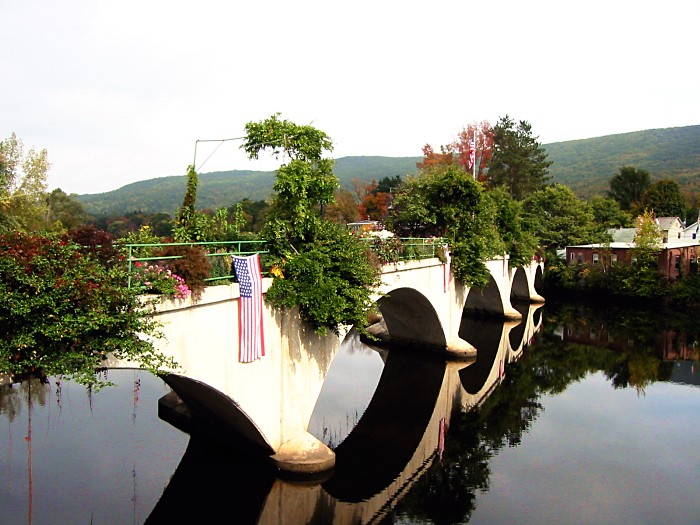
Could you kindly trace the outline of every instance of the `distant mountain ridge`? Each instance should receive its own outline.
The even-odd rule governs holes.
[[[552,164],[549,171],[553,181],[570,186],[578,196],[585,198],[604,193],[609,188],[608,182],[621,166],[631,166],[649,171],[653,179],[668,178],[676,181],[685,189],[700,191],[700,125],[683,127],[657,129],[547,144],[543,145]],[[155,178],[130,184],[109,192],[77,196],[88,212],[94,215],[117,215],[134,211],[175,214],[181,205],[186,186],[186,175]],[[216,209],[223,206],[229,206],[243,199],[262,200],[270,197],[275,179],[274,171],[231,170],[200,174],[197,201],[198,208]],[[423,157],[350,156],[337,159],[334,172],[342,185],[350,189],[354,178],[364,181],[397,175],[404,176],[417,173],[416,163]]]
[[[612,135],[601,137],[561,142],[544,145],[552,165],[550,169],[552,180],[571,187],[578,196],[585,198],[604,193],[609,189],[609,180],[623,166],[631,166],[648,171],[651,175],[653,181],[665,178],[677,181],[682,188],[694,191],[700,191],[700,125],[683,127],[656,129]]]

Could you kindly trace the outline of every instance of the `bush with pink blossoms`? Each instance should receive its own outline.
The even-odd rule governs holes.
[[[140,287],[144,293],[155,294],[160,294],[167,298],[183,299],[187,298],[191,295],[191,291],[183,278],[175,274],[169,269],[163,267],[156,264],[144,264],[140,262],[134,263],[135,271],[131,277],[131,285],[134,287]]]

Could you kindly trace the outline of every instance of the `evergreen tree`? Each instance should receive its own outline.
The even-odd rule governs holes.
[[[644,192],[651,184],[651,176],[647,171],[629,166],[624,166],[619,169],[618,173],[611,178],[609,182],[610,188],[607,195],[619,203],[622,210],[636,212]]]
[[[547,154],[544,148],[532,134],[531,125],[526,121],[520,121],[517,125],[508,115],[500,118],[493,130],[493,154],[489,167],[488,178],[493,186],[505,186],[512,197],[518,199],[522,199],[533,192],[544,188],[549,180],[548,169],[551,164],[547,159]]]
[[[684,220],[687,206],[686,200],[681,192],[679,184],[676,181],[665,179],[654,183],[645,190],[641,197],[641,203],[644,209],[653,210],[657,217],[678,217]]]

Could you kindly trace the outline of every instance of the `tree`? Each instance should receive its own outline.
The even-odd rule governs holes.
[[[618,202],[613,199],[600,196],[596,196],[588,201],[594,216],[596,224],[607,229],[616,228],[622,228],[631,227],[632,223],[632,218],[630,214],[622,210]]]
[[[636,220],[636,231],[634,241],[635,245],[631,252],[634,263],[629,269],[628,274],[621,284],[621,289],[631,295],[642,297],[655,297],[661,292],[661,283],[658,268],[658,261],[662,246],[662,233],[652,212],[646,211]]]
[[[464,170],[456,164],[445,165],[431,165],[423,169],[418,176],[408,178],[393,203],[394,208],[387,219],[387,226],[401,236],[427,237],[431,236],[446,237],[451,249],[453,271],[456,278],[469,285],[476,286],[487,284],[488,274],[484,261],[504,253],[505,245],[498,232],[496,216],[497,210],[493,202],[485,198],[483,186],[466,175]]]
[[[86,212],[81,202],[77,199],[75,195],[68,195],[59,188],[54,190],[47,195],[47,215],[45,221],[48,228],[55,231],[69,230],[85,224],[91,219],[90,215]]]
[[[245,198],[233,206],[229,207],[229,214],[233,214],[235,211],[239,203],[245,220],[245,221],[241,228],[244,232],[259,232],[263,227],[267,210],[269,205],[265,200],[252,201],[247,198]]]
[[[290,160],[277,170],[277,179],[273,188],[275,192],[262,234],[278,272],[265,296],[266,301],[277,307],[299,307],[301,317],[321,335],[331,331],[337,333],[341,325],[354,325],[361,333],[368,324],[368,313],[373,307],[372,294],[379,281],[379,269],[371,264],[367,246],[352,235],[348,229],[322,217],[322,207],[332,203],[339,184],[332,170],[334,160],[322,157],[326,151],[332,151],[332,141],[325,133],[310,126],[300,126],[280,118],[278,113],[265,120],[246,124],[246,137],[242,147],[250,158],[256,158],[264,150],[272,150],[273,154]]]
[[[485,197],[492,205],[495,211],[495,222],[500,236],[505,246],[505,251],[509,256],[509,263],[511,267],[524,265],[530,262],[533,256],[537,252],[539,240],[530,227],[529,223],[525,220],[523,210],[523,202],[512,198],[504,187],[499,187],[485,192]]]
[[[380,191],[380,185],[373,179],[369,184],[365,184],[363,189],[356,188],[356,192],[361,195],[359,204],[357,205],[358,215],[363,220],[369,220],[382,221],[388,216],[388,208],[393,198],[391,191]]]
[[[655,182],[645,189],[641,197],[641,204],[644,209],[653,210],[656,216],[661,217],[678,217],[684,220],[687,207],[687,203],[678,183],[672,180],[664,179]]]
[[[329,204],[325,210],[325,218],[333,221],[339,224],[346,224],[350,222],[354,222],[358,220],[360,216],[357,207],[357,203],[352,192],[346,189],[338,189],[335,193],[335,202]]]
[[[656,265],[658,261],[658,256],[662,248],[662,243],[663,235],[652,211],[646,211],[636,219],[636,230],[634,240],[635,246],[633,253],[636,258],[638,263]]]
[[[524,202],[525,213],[531,229],[536,232],[544,248],[550,251],[572,245],[596,242],[602,242],[606,240],[605,228],[596,225],[593,213],[589,204],[577,197],[569,187],[557,183],[532,193]]]
[[[290,159],[277,170],[277,179],[273,187],[276,193],[267,216],[266,226],[270,227],[262,234],[272,243],[282,243],[277,247],[283,251],[298,243],[313,242],[314,232],[318,229],[321,219],[321,208],[333,201],[335,190],[340,186],[333,172],[334,160],[322,157],[325,151],[332,151],[332,141],[325,133],[310,126],[300,126],[286,120],[279,120],[279,113],[263,121],[246,123],[246,137],[242,146],[251,159],[257,159],[261,151],[270,149],[277,158],[281,155]]]
[[[479,123],[474,123],[470,124],[459,133],[457,139],[452,145],[457,155],[459,164],[466,172],[471,174],[475,172],[477,181],[486,181],[486,176],[493,152],[493,144],[494,136],[492,128],[489,122],[485,120]],[[474,142],[474,166],[470,169],[469,160],[472,139]]]
[[[437,166],[445,166],[456,165],[472,176],[476,172],[476,180],[484,181],[493,152],[493,132],[490,125],[486,120],[479,123],[472,123],[458,133],[456,140],[449,144],[440,146],[440,152],[436,152],[432,146],[427,143],[423,148],[423,160],[417,163],[418,170],[422,170]],[[474,165],[470,167],[470,152],[472,148],[472,140],[474,147]]]
[[[647,171],[629,166],[622,166],[619,170],[609,181],[610,189],[607,195],[619,203],[622,210],[627,211],[631,211],[636,214],[640,204],[643,192],[651,185],[651,176]]]
[[[447,166],[456,164],[457,160],[455,154],[454,145],[440,146],[440,153],[436,152],[428,143],[422,147],[423,155],[423,159],[415,164],[419,170],[424,170],[436,166]]]
[[[193,165],[189,165],[187,171],[187,183],[186,190],[181,207],[178,213],[173,230],[173,234],[177,242],[199,242],[207,240],[207,218],[196,210],[196,204],[198,180],[198,175]]]
[[[19,229],[25,231],[43,229],[46,212],[47,173],[49,169],[48,155],[46,149],[36,151],[33,147],[25,153],[22,141],[18,137],[13,132],[10,137],[0,142],[0,229]]]
[[[520,121],[517,125],[508,115],[500,118],[493,130],[493,154],[488,171],[488,178],[493,186],[505,186],[513,198],[522,199],[531,193],[544,188],[549,178],[548,169],[551,164],[547,159],[546,151],[532,134],[531,125],[526,121]]]

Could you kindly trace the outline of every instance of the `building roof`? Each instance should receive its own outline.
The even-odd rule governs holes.
[[[614,228],[612,229],[608,229],[607,231],[612,237],[612,242],[633,242],[634,238],[636,234],[636,228]]]
[[[693,223],[684,228],[684,232],[689,232],[696,231],[699,229],[700,225],[700,223],[697,221]]]
[[[676,222],[683,228],[683,221],[678,217],[658,217],[657,219],[659,226],[662,230],[667,230],[673,227]]]
[[[567,248],[600,248],[623,249],[630,249],[635,247],[635,243],[631,242],[625,242],[615,241],[607,244],[599,243],[567,246]],[[661,249],[681,248],[695,246],[700,246],[700,240],[696,239],[675,239],[661,245]]]

